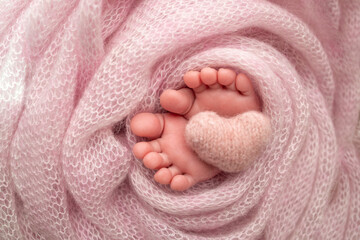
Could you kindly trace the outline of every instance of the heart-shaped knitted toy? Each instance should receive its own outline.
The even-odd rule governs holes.
[[[186,127],[186,138],[187,142],[202,160],[226,172],[238,172],[246,169],[260,154],[269,140],[271,133],[270,119],[261,112],[251,111],[228,118],[220,116],[214,112],[207,111],[201,112],[193,116],[189,121]]]

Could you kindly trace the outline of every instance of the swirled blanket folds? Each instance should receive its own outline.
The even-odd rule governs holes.
[[[224,0],[220,1],[202,0],[1,0],[0,13],[0,239],[272,239],[360,239],[360,129],[359,125],[360,93],[360,0],[270,0]],[[183,87],[182,76],[186,71],[200,69],[207,66],[231,68],[249,75],[263,103],[263,110],[271,119],[273,135],[266,149],[250,169],[239,173],[229,174],[223,173],[184,192],[175,192],[153,181],[154,172],[146,168],[132,155],[131,148],[139,140],[129,131],[129,120],[138,112],[161,112],[159,96],[164,89]]]

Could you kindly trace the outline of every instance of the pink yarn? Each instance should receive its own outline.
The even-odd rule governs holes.
[[[230,117],[226,117],[220,116],[216,113],[211,111],[203,111],[192,116],[189,120],[186,126],[185,135],[186,143],[190,146],[200,159],[209,164],[225,172],[234,173],[244,171],[256,160],[266,147],[271,136],[271,129],[270,120],[262,113],[258,111],[249,111]]]
[[[133,0],[6,0],[1,2],[0,21],[0,239],[290,239],[360,239],[360,128],[358,124],[360,100],[360,0],[294,0],[290,1],[234,0],[215,1],[203,0]],[[171,191],[168,186],[161,186],[153,180],[153,173],[131,154],[131,148],[137,140],[129,131],[129,119],[140,111],[160,111],[159,95],[164,89],[183,87],[182,76],[188,69],[200,69],[205,66],[228,67],[247,73],[251,77],[262,100],[265,113],[271,118],[273,138],[260,158],[245,172],[234,174],[221,174],[182,193]]]

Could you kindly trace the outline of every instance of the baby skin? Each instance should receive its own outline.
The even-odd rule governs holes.
[[[133,152],[136,158],[141,159],[146,167],[157,171],[153,178],[160,184],[170,184],[171,190],[184,191],[201,181],[207,180],[215,176],[222,170],[229,172],[233,169],[240,170],[245,168],[249,165],[249,161],[244,161],[249,155],[253,157],[261,150],[259,146],[254,148],[251,144],[264,145],[269,134],[269,122],[263,117],[255,121],[261,131],[251,135],[240,132],[252,123],[242,118],[243,113],[251,113],[256,112],[260,114],[261,104],[249,78],[244,73],[236,74],[234,70],[221,68],[218,70],[206,67],[200,71],[189,71],[182,77],[187,87],[177,90],[169,89],[164,91],[160,97],[160,105],[169,112],[164,114],[142,113],[136,115],[131,121],[131,130],[135,135],[148,138],[148,142],[139,142],[134,145]],[[257,153],[252,153],[237,151],[239,144],[244,145],[244,149],[256,149]],[[226,153],[229,148],[236,151],[230,150],[228,159]],[[236,139],[235,142],[230,142],[226,139]],[[249,141],[250,145],[245,146]]]

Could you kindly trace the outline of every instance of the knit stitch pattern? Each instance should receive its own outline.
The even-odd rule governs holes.
[[[230,118],[226,117],[220,117],[217,113],[205,111],[197,114],[190,119],[187,125],[185,134],[187,143],[197,154],[201,159],[211,165],[215,166],[221,170],[227,172],[238,172],[246,170],[259,156],[266,146],[269,140],[271,132],[270,120],[262,113],[255,111],[251,111],[240,114]]]
[[[360,0],[220,0],[0,0],[0,239],[52,239],[260,239],[360,239],[360,152],[358,123],[360,99]],[[223,173],[184,192],[176,192],[153,181],[154,171],[147,169],[131,152],[132,145],[141,140],[130,133],[129,120],[138,112],[161,112],[159,96],[164,89],[185,87],[181,77],[189,70],[197,70],[206,67],[229,67],[250,77],[263,104],[263,112],[271,119],[272,137],[265,150],[246,171],[232,174]]]

